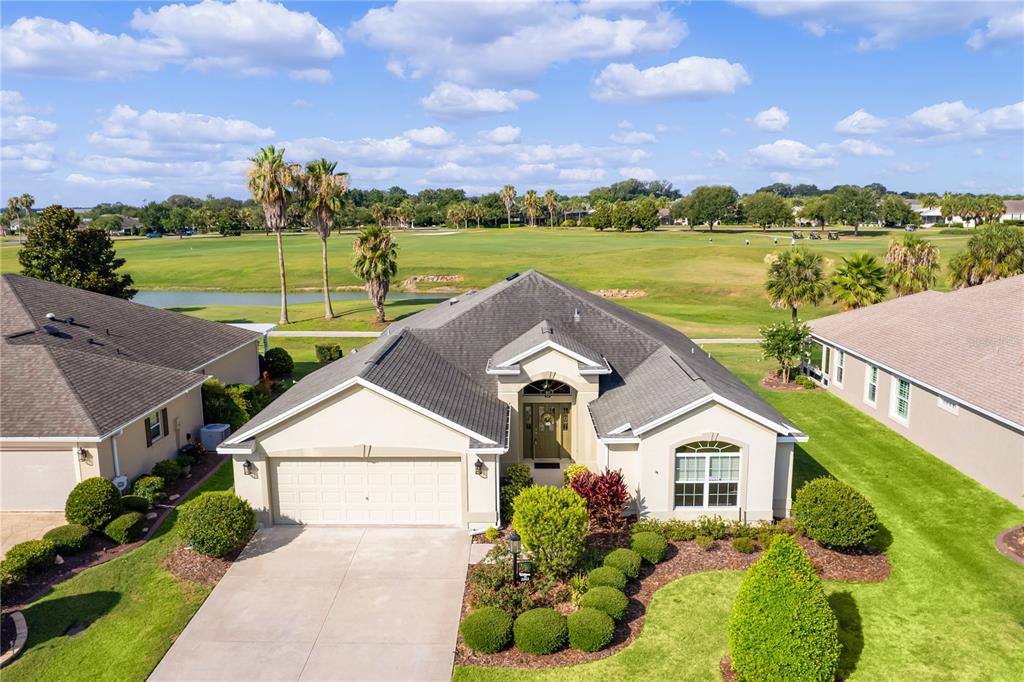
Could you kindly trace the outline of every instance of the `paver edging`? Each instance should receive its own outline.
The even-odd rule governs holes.
[[[995,542],[997,549],[1005,556],[1019,564],[1024,565],[1024,559],[1012,551],[1010,549],[1006,540],[1009,535],[1013,532],[1024,526],[1015,526],[1005,530],[998,535]]]
[[[0,668],[3,668],[18,657],[25,647],[27,641],[28,631],[27,623],[21,611],[12,611],[9,615],[15,627],[16,631],[15,640],[11,649],[0,657]]]

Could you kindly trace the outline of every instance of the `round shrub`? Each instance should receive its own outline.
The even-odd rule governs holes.
[[[516,619],[514,625],[514,640],[517,647],[524,652],[539,655],[554,653],[565,646],[567,639],[567,626],[565,617],[553,609],[547,608],[537,608],[525,612]]]
[[[63,555],[68,555],[80,551],[91,533],[90,529],[82,525],[74,524],[68,524],[51,529],[44,534],[43,539],[51,542],[55,547],[57,553]]]
[[[591,588],[581,599],[579,605],[583,607],[590,607],[598,609],[617,621],[622,619],[628,606],[628,597],[621,591],[611,587],[602,586]]]
[[[494,542],[500,535],[500,531],[496,528],[492,526],[487,528],[484,534],[486,539],[490,542]]]
[[[588,652],[598,651],[608,645],[614,636],[615,624],[611,617],[597,609],[589,607],[582,607],[570,615],[567,620],[569,644],[572,648]]]
[[[741,553],[748,554],[755,553],[757,545],[754,539],[749,537],[736,537],[731,542],[733,549]]]
[[[792,511],[798,528],[812,539],[823,545],[845,548],[863,545],[872,540],[878,531],[878,519],[870,502],[851,486],[832,478],[822,477],[808,482],[797,491]]]
[[[136,480],[133,486],[133,494],[146,499],[151,507],[165,497],[164,491],[165,486],[164,480],[161,476],[146,475]]]
[[[112,521],[105,527],[104,532],[110,539],[120,544],[126,544],[137,539],[141,527],[145,517],[142,513],[135,511],[129,511],[119,516]]]
[[[94,530],[101,530],[121,512],[121,496],[118,490],[111,481],[101,477],[92,477],[82,481],[73,488],[66,501],[65,516],[69,523],[82,525]]]
[[[196,551],[207,556],[222,557],[241,547],[248,541],[255,529],[255,514],[248,502],[230,492],[209,492],[182,506],[178,522],[183,538]]]
[[[569,485],[576,476],[589,471],[588,467],[585,465],[577,463],[573,463],[566,467],[563,473],[563,480],[565,485]]]
[[[631,548],[645,560],[649,563],[656,564],[662,561],[666,552],[667,546],[667,542],[664,536],[658,533],[652,532],[640,532],[632,535]]]
[[[504,611],[496,607],[483,607],[472,612],[465,617],[460,626],[460,631],[467,646],[476,651],[484,653],[495,653],[505,648],[512,638],[513,619]]]
[[[129,511],[148,512],[150,505],[149,500],[145,497],[137,495],[126,495],[122,497],[122,508]]]
[[[626,583],[626,577],[624,573],[617,568],[610,566],[603,566],[591,570],[588,574],[588,585],[591,587],[605,586],[614,588],[618,590],[624,590]]]
[[[5,585],[9,585],[22,582],[36,571],[53,564],[56,556],[56,546],[48,540],[42,540],[32,540],[20,543],[10,548],[0,565],[0,581]]]
[[[834,679],[840,655],[841,646],[838,636],[838,623],[811,562],[799,544],[791,536],[779,535],[745,575],[737,594],[729,624],[729,648],[733,667],[741,679],[757,682],[773,680],[800,680],[830,682]]]
[[[181,467],[177,461],[172,459],[167,459],[156,463],[151,472],[153,476],[158,476],[163,480],[165,488],[173,485],[180,477],[182,473]]]
[[[612,551],[604,557],[603,565],[619,569],[628,579],[633,579],[638,578],[641,564],[641,556],[634,551],[629,549],[621,548]]]
[[[268,349],[264,357],[266,370],[271,378],[283,378],[291,375],[294,367],[293,359],[285,349],[278,347]]]

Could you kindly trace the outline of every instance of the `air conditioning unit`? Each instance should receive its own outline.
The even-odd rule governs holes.
[[[211,451],[215,451],[220,444],[227,439],[231,432],[231,428],[229,424],[208,424],[203,426],[200,432],[200,441],[206,450]]]

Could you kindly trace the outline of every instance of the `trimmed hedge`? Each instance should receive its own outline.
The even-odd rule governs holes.
[[[104,532],[110,539],[120,544],[126,544],[133,541],[138,538],[140,529],[145,518],[142,513],[135,511],[130,511],[121,515],[112,521],[105,527]]]
[[[134,496],[142,497],[147,500],[150,506],[154,505],[165,497],[164,490],[165,486],[163,478],[159,476],[145,475],[136,480],[132,489]]]
[[[660,563],[663,559],[667,549],[667,541],[663,535],[653,532],[640,532],[632,535],[631,548],[645,560],[649,563],[654,564]]]
[[[792,511],[798,528],[809,537],[823,545],[844,548],[864,545],[874,538],[878,530],[878,519],[870,502],[851,486],[832,478],[822,477],[808,482],[797,491]]]
[[[222,557],[243,546],[252,535],[255,529],[255,514],[248,502],[230,492],[208,492],[182,506],[178,521],[182,536],[193,549],[202,554],[214,557]]]
[[[149,500],[145,497],[138,495],[124,495],[122,498],[122,508],[129,511],[146,512],[149,510],[150,506]]]
[[[264,356],[265,366],[270,378],[274,379],[286,377],[291,375],[294,367],[294,362],[291,356],[284,348],[275,347],[269,349]]]
[[[603,566],[591,570],[588,574],[588,585],[591,587],[605,586],[614,588],[618,590],[624,590],[627,580],[625,574],[617,568],[610,566]]]
[[[54,563],[56,555],[56,546],[48,540],[42,540],[32,540],[20,543],[10,548],[5,557],[0,563],[0,584],[9,585],[22,582],[33,573]]]
[[[615,624],[611,617],[599,610],[591,607],[582,607],[567,617],[568,637],[569,645],[575,649],[588,652],[598,651],[608,645],[614,636]]]
[[[65,516],[69,523],[82,525],[94,530],[101,530],[121,512],[121,494],[111,481],[101,477],[92,477],[82,481],[73,488],[66,501]]]
[[[566,618],[552,608],[537,608],[525,612],[516,619],[513,626],[515,644],[521,650],[527,653],[542,655],[553,653],[565,647],[567,640],[567,627]]]
[[[632,550],[623,548],[614,550],[604,557],[603,565],[619,569],[628,579],[633,579],[638,578],[642,559],[638,553]]]
[[[43,535],[43,539],[51,542],[55,547],[57,553],[63,555],[76,553],[82,549],[91,532],[90,528],[77,524],[68,524],[51,529]]]
[[[814,682],[832,682],[835,677],[841,649],[838,633],[838,621],[829,604],[822,585],[811,562],[799,544],[790,536],[778,535],[761,557],[747,572],[738,591],[729,625],[729,649],[733,667],[742,679],[752,682],[765,682],[777,680],[804,680]]]
[[[150,473],[154,476],[158,476],[163,479],[165,487],[171,486],[179,479],[182,473],[181,467],[177,461],[173,459],[168,459],[157,462]]]
[[[495,653],[507,647],[512,638],[513,619],[507,613],[496,607],[483,607],[472,612],[465,617],[460,626],[460,631],[467,646],[475,651],[486,653]]]
[[[341,346],[335,343],[314,344],[317,362],[321,364],[327,364],[339,359],[343,356],[343,352]]]
[[[617,621],[622,619],[628,606],[629,599],[623,592],[612,587],[600,586],[591,588],[580,600],[579,607],[590,607],[598,609]]]

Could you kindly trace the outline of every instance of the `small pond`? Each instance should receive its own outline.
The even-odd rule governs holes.
[[[140,291],[132,300],[136,302],[155,307],[168,308],[211,306],[277,306],[280,302],[280,294],[276,292],[239,292],[163,290],[159,291]],[[322,292],[288,292],[288,303],[304,303],[323,302]],[[425,301],[446,299],[444,294],[406,293],[395,292],[387,294],[389,300],[421,299]],[[366,293],[362,291],[331,292],[331,301],[368,301]]]

